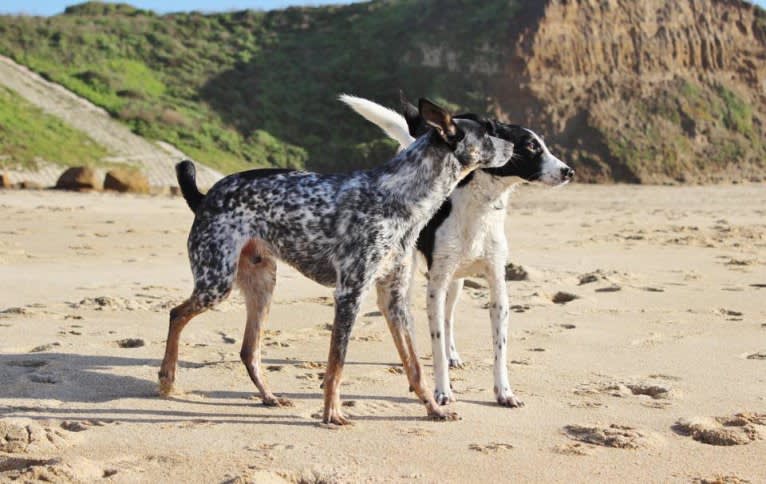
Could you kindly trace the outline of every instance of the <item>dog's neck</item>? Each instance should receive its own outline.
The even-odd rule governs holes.
[[[519,177],[511,176],[501,176],[493,175],[482,170],[476,170],[473,175],[473,178],[466,184],[461,187],[462,191],[471,194],[464,200],[470,200],[470,203],[478,208],[483,208],[484,210],[505,209],[507,205],[509,197],[515,188],[526,180]]]
[[[438,142],[435,134],[432,132],[419,138],[403,152],[373,172],[379,181],[378,185],[394,199],[402,200],[417,208],[412,215],[427,221],[455,187],[461,175],[461,165],[450,149]]]

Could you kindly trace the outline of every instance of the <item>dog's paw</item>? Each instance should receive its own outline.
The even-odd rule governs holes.
[[[353,423],[349,420],[337,409],[326,409],[323,417],[322,422],[323,426],[331,428],[341,426],[353,425]]]
[[[455,397],[451,390],[440,390],[438,389],[434,391],[434,398],[437,404],[443,406],[456,401]]]
[[[460,357],[457,353],[455,353],[451,356],[450,356],[448,360],[450,369],[460,369],[464,368],[464,365],[461,358]]]
[[[171,395],[174,391],[174,383],[172,379],[165,377],[160,376],[159,381],[158,393],[162,397],[167,397]]]
[[[443,409],[439,408],[434,409],[429,409],[428,414],[428,419],[436,421],[453,421],[462,420],[456,412]]]
[[[290,400],[285,398],[277,397],[273,395],[270,395],[262,399],[263,406],[272,407],[293,407],[294,403]]]
[[[514,408],[519,408],[524,406],[524,402],[517,397],[512,393],[503,394],[496,396],[498,404],[505,407]]]

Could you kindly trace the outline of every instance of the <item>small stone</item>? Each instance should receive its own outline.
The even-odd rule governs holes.
[[[621,287],[615,284],[609,286],[598,288],[594,291],[597,292],[604,293],[607,292],[616,292],[621,290]]]
[[[481,283],[472,279],[465,279],[464,282],[464,287],[472,289],[485,289],[486,287]]]
[[[523,281],[529,279],[529,274],[522,266],[511,263],[508,263],[505,267],[505,281]]]

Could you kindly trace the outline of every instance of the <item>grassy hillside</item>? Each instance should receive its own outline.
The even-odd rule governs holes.
[[[7,166],[34,168],[39,160],[55,161],[68,166],[87,164],[97,164],[107,153],[105,149],[83,134],[70,128],[56,118],[46,114],[7,89],[0,87],[0,167]]]
[[[401,0],[314,9],[295,8],[267,13],[248,11],[209,15],[186,13],[160,16],[125,5],[88,3],[68,8],[63,15],[47,18],[23,17],[0,17],[0,52],[91,100],[128,125],[138,134],[171,142],[198,160],[228,171],[252,165],[299,166],[328,170],[349,168],[377,162],[394,151],[392,144],[334,100],[339,92],[359,93],[394,105],[401,87],[414,95],[430,95],[466,105],[483,95],[481,82],[439,69],[421,66],[421,59],[402,60],[408,53],[391,46],[428,43],[428,37],[442,32],[452,46],[469,56],[504,23],[495,21],[498,16],[512,18],[514,10],[512,1],[485,2],[479,7],[467,0]]]

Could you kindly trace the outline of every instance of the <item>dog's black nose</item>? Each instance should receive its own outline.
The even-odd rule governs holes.
[[[575,173],[574,170],[568,167],[563,167],[565,168],[561,168],[561,172],[562,178],[567,179],[571,179],[573,178]]]

